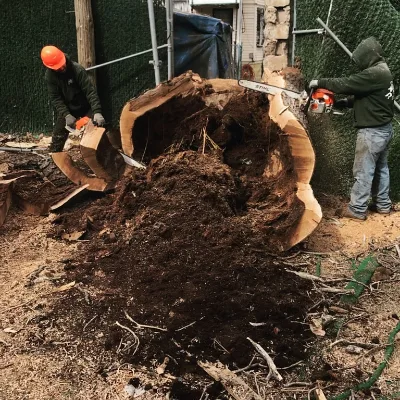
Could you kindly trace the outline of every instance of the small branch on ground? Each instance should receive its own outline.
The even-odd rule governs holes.
[[[156,326],[140,324],[131,318],[127,312],[125,310],[124,313],[127,319],[135,325],[134,328],[137,329],[143,329],[147,328],[148,329],[152,329],[162,331],[167,331],[167,329]]]
[[[176,332],[181,331],[195,324],[197,321],[195,321],[182,327],[178,329],[176,329]]]
[[[276,366],[273,361],[271,357],[269,355],[258,343],[254,342],[251,338],[247,337],[247,338],[260,355],[266,360],[268,365],[270,369],[267,377],[267,381],[271,376],[277,380],[282,382],[283,378],[279,373]]]
[[[90,323],[98,316],[96,315],[93,317],[84,325],[83,330],[84,332],[85,330]]]
[[[334,347],[336,345],[341,344],[347,346],[352,345],[350,346],[355,346],[363,348],[368,350],[373,349],[379,346],[380,345],[375,344],[371,344],[359,342],[349,341],[344,339],[340,339],[330,344],[330,348]]]
[[[292,273],[300,277],[301,278],[313,281],[323,282],[324,281],[323,278],[307,273],[300,271],[286,270],[287,272]]]
[[[303,364],[303,361],[299,361],[286,367],[276,368],[279,370],[285,370],[295,367],[295,366]]]
[[[324,288],[319,288],[320,291],[328,293],[339,294],[353,294],[355,293],[354,289],[344,289],[328,287],[322,287]]]
[[[133,355],[136,353],[140,343],[140,341],[137,335],[129,328],[121,324],[120,324],[117,320],[115,324],[121,328],[127,331],[132,335],[134,339],[134,343],[136,346],[134,351],[132,355]]]
[[[303,386],[307,386],[305,387],[312,385],[312,383],[306,382],[291,382],[284,385],[284,387],[289,388],[287,387]]]

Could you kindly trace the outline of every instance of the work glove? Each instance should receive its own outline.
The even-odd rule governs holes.
[[[95,113],[93,119],[95,125],[100,127],[104,125],[105,124],[105,120],[101,113]]]
[[[318,80],[314,79],[310,81],[309,86],[310,89],[314,89],[318,88]]]
[[[73,115],[69,114],[65,117],[66,122],[66,126],[68,126],[74,129],[75,129],[75,125],[76,119]]]
[[[342,99],[340,99],[335,101],[334,103],[334,107],[340,110],[342,110],[348,107],[348,99],[346,98]]]

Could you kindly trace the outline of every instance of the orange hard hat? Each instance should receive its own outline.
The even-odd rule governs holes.
[[[44,46],[41,52],[41,58],[43,62],[44,65],[49,68],[55,70],[57,70],[64,66],[66,62],[66,58],[64,53],[61,50],[54,46]]]

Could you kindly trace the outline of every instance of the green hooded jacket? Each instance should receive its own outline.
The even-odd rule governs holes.
[[[70,60],[66,55],[67,64],[67,68],[65,72],[58,72],[51,69],[47,69],[45,75],[45,80],[47,83],[50,99],[57,112],[58,116],[65,117],[69,114],[79,117],[83,116],[91,109],[93,113],[101,113],[101,104],[97,92],[88,75],[85,69],[79,64]]]
[[[336,93],[355,96],[351,102],[353,107],[354,119],[354,123],[355,127],[360,128],[381,126],[392,121],[394,113],[394,88],[392,75],[382,55],[382,50],[381,46],[373,36],[362,41],[357,47],[353,53],[352,58],[357,65],[362,71],[349,77],[339,78],[324,78],[318,79],[318,86],[332,91]]]

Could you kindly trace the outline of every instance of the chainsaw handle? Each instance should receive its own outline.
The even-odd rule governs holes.
[[[70,133],[74,133],[75,131],[76,130],[67,125],[65,125],[65,129],[69,131]]]
[[[315,88],[311,88],[310,93],[308,97],[307,101],[304,108],[304,113],[307,114],[311,103],[313,92],[314,94]]]

